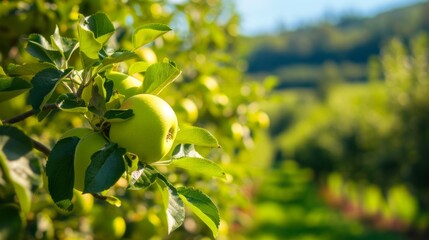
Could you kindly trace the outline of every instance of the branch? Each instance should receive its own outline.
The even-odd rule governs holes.
[[[41,143],[33,139],[31,139],[32,143],[33,143],[33,147],[43,153],[47,156],[49,156],[49,155],[51,151],[48,147]]]
[[[9,119],[2,120],[2,123],[5,124],[11,124],[19,122],[24,120],[27,118],[36,114],[36,110],[32,109],[31,110],[16,116]],[[52,104],[48,104],[43,107],[42,110],[43,111],[47,111],[57,109],[59,108],[57,104],[53,103]]]

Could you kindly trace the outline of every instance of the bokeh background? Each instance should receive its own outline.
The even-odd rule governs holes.
[[[145,1],[140,0],[108,1],[95,0],[63,1],[62,0],[0,1],[0,65],[11,72],[11,64],[36,61],[25,52],[25,37],[32,32],[48,37],[58,25],[62,34],[73,38],[79,13],[87,15],[103,10],[118,28],[110,45],[126,49],[131,47],[130,37],[133,29],[144,23],[159,22],[169,24],[175,30],[141,50],[141,57],[149,62],[161,61],[165,57],[174,60],[183,72],[182,77],[161,96],[179,111],[181,99],[191,99],[199,109],[194,124],[208,129],[219,139],[222,149],[200,149],[228,172],[227,181],[190,176],[177,170],[166,171],[171,182],[180,184],[184,182],[203,190],[219,207],[222,217],[218,239],[429,239],[429,34],[429,3],[425,1],[386,0],[368,1],[244,1],[221,0]],[[43,187],[34,191],[32,214],[25,216],[20,238],[36,239],[211,239],[210,230],[192,215],[187,217],[183,226],[167,237],[155,188],[139,192],[125,191],[120,184],[111,192],[122,200],[122,206],[118,208],[89,196],[76,194],[74,212],[66,215],[56,209]],[[51,146],[66,129],[85,125],[84,119],[57,112],[41,123],[31,118],[18,124],[34,137]],[[0,104],[0,118],[4,119],[26,110],[25,95]],[[8,218],[7,214],[0,213],[0,220]],[[127,72],[127,64],[120,68]]]

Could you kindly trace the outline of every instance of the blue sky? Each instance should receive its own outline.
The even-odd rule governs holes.
[[[242,15],[241,28],[241,33],[247,35],[252,35],[266,32],[270,32],[278,28],[281,24],[288,28],[293,28],[303,23],[310,23],[321,19],[327,15],[332,15],[337,16],[347,12],[351,12],[366,16],[370,16],[393,8],[412,4],[416,2],[420,2],[423,0],[237,0],[236,5],[238,12]]]

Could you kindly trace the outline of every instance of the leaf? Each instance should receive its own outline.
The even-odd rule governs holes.
[[[72,69],[68,69],[63,72],[59,70],[51,68],[49,68],[41,71],[34,76],[31,81],[33,87],[30,91],[29,96],[30,102],[34,110],[38,113],[41,109],[47,102],[50,98],[55,89],[64,77],[65,78],[70,73]]]
[[[85,182],[84,193],[94,193],[101,192],[108,189],[116,183],[125,171],[125,165],[123,157],[126,151],[122,148],[119,148],[117,144],[109,144],[99,151],[95,152],[91,157],[91,161],[86,171],[85,178]]]
[[[11,99],[25,92],[29,89],[31,88],[31,84],[28,82],[20,78],[16,77],[8,77],[0,76],[0,102]]]
[[[146,44],[151,42],[157,38],[168,32],[172,30],[169,26],[163,24],[155,23],[150,23],[152,24],[148,24],[138,27],[135,31],[133,35],[133,44],[135,49],[136,49]]]
[[[8,204],[2,203],[0,206],[0,239],[22,239],[24,230],[25,221],[18,206],[14,204]]]
[[[93,32],[87,28],[84,17],[82,15],[81,18],[80,23],[78,26],[78,35],[80,54],[82,59],[82,63],[84,68],[88,68],[92,66],[93,64],[99,60],[99,56],[98,54],[101,49],[102,49],[103,45],[99,42],[97,41]]]
[[[99,12],[98,12],[86,18],[85,24],[88,29],[94,33],[94,36],[97,41],[102,45],[106,43],[113,33],[114,33],[115,29],[112,23],[106,14]]]
[[[107,111],[103,116],[111,122],[120,122],[125,121],[134,116],[133,110],[131,109],[121,110],[123,109],[114,109]]]
[[[73,53],[78,47],[78,42],[74,39],[60,36],[59,31],[58,25],[57,25],[54,33],[51,37],[51,42],[54,48],[56,48],[62,55],[66,61],[68,61]]]
[[[128,70],[128,74],[131,75],[137,73],[139,73],[146,72],[146,71],[151,64],[147,62],[143,61],[139,61],[132,64],[131,65]]]
[[[138,58],[138,55],[135,53],[130,51],[120,50],[122,51],[117,51],[115,52],[111,55],[107,57],[102,60],[102,65],[106,66],[107,65],[121,62],[132,59],[137,58]]]
[[[62,65],[62,56],[60,52],[51,46],[51,45],[42,35],[38,34],[30,34],[28,40],[28,42],[26,50],[34,57],[38,59],[43,62],[53,63],[59,69]]]
[[[183,187],[177,189],[178,192],[181,198],[188,207],[192,210],[194,214],[204,222],[211,230],[215,239],[217,237],[220,220],[219,212],[216,206],[209,197],[200,191],[196,189]]]
[[[0,77],[3,76],[7,76],[5,72],[4,71],[3,67],[0,66]]]
[[[218,165],[212,161],[208,159],[204,158],[188,157],[182,157],[184,158],[173,159],[170,165],[176,167],[184,169],[188,171],[198,173],[203,175],[217,177],[221,178],[226,179],[226,176],[224,170]]]
[[[193,126],[189,125],[180,125],[175,141],[175,144],[191,144],[199,146],[208,147],[220,147],[220,146],[216,138],[207,130],[203,128]]]
[[[130,173],[130,177],[128,189],[131,190],[136,190],[145,189],[149,187],[155,182],[157,178],[159,173],[152,167],[148,165],[144,165],[140,162],[138,162],[138,169]]]
[[[32,190],[37,188],[41,182],[40,174],[41,170],[41,166],[35,157],[32,151],[33,146],[31,140],[27,135],[17,128],[12,126],[0,126],[0,166],[3,170],[6,180],[12,183],[21,208],[23,212],[28,213],[30,210],[31,204]]]
[[[72,200],[73,195],[74,179],[74,160],[75,150],[77,145],[79,141],[79,137],[68,137],[58,141],[54,146],[51,152],[48,157],[46,168],[46,172],[48,179],[48,187],[50,194],[56,205],[60,208],[64,210],[71,211],[73,207]]]
[[[51,63],[41,62],[37,62],[39,63],[26,63],[22,65],[12,64],[14,63],[9,64],[7,69],[10,76],[33,76],[39,72],[45,69],[50,68],[56,68],[54,67],[56,66]]]
[[[145,79],[143,82],[142,89],[144,93],[148,93],[157,95],[168,85],[174,81],[182,73],[176,67],[169,63],[155,63],[148,67],[145,74]]]
[[[185,211],[184,204],[179,195],[176,189],[162,174],[158,174],[157,186],[159,187],[162,196],[165,209],[166,216],[168,228],[168,234],[169,234],[176,229],[182,225],[185,217]]]
[[[64,111],[69,112],[81,113],[85,113],[89,110],[87,108],[84,100],[80,98],[77,98],[74,94],[68,93],[67,94],[63,94],[59,96],[56,102],[59,108]]]
[[[7,160],[17,160],[31,152],[33,147],[31,139],[24,133],[16,127],[8,126],[0,126],[0,146]]]

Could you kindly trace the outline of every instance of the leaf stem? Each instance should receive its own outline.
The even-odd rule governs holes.
[[[40,142],[36,140],[32,139],[31,140],[33,144],[33,147],[43,153],[47,156],[49,156],[49,155],[51,151],[49,148]]]
[[[91,194],[94,198],[99,199],[105,201],[107,200],[107,197],[102,195],[98,193],[91,193]]]
[[[5,124],[11,124],[19,122],[24,120],[27,118],[36,114],[36,110],[32,109],[28,111],[13,117],[8,119],[2,120],[2,123]],[[57,109],[59,108],[57,104],[53,103],[52,104],[48,104],[43,107],[42,110],[43,111],[47,111]]]

